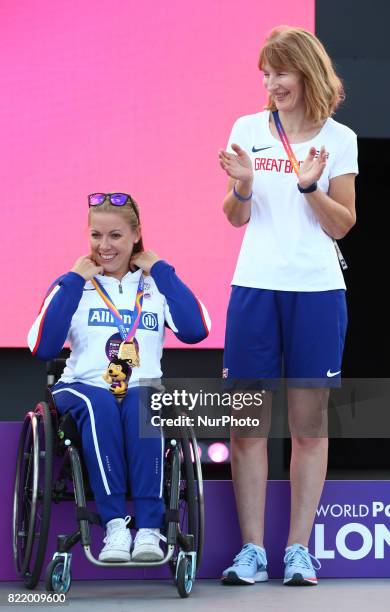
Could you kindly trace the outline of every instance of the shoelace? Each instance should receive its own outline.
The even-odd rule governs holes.
[[[233,559],[233,564],[238,564],[250,566],[256,560],[259,565],[266,566],[265,554],[260,551],[253,546],[245,545],[238,555]]]
[[[125,530],[122,527],[118,526],[113,529],[111,529],[109,533],[107,532],[106,536],[103,540],[103,541],[105,545],[109,539],[110,543],[114,545],[119,544],[122,542],[124,533]],[[124,520],[125,520],[125,527],[126,529],[131,520],[131,516],[126,516]]]
[[[151,536],[157,537],[158,538],[164,542],[168,539],[159,532],[151,528],[143,528],[142,530],[138,531],[137,538],[137,544],[142,544],[146,542],[150,541]]]
[[[321,564],[319,560],[313,555],[301,547],[297,547],[287,552],[284,558],[284,562],[299,567],[306,569],[311,569],[311,567],[317,570],[321,569]],[[313,564],[311,560],[313,560],[315,564]]]

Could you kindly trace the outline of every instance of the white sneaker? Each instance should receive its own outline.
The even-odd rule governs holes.
[[[107,562],[123,562],[130,561],[130,550],[132,540],[130,530],[127,526],[132,518],[128,516],[124,518],[126,519],[120,518],[113,519],[106,524],[106,536],[103,541],[105,545],[99,555],[99,560]]]
[[[160,534],[160,529],[144,528],[140,528],[137,533],[134,544],[134,548],[132,554],[132,561],[154,561],[163,560],[164,554],[159,545],[159,541],[162,540],[166,542],[166,538]]]

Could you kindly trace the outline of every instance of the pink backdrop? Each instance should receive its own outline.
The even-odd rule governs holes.
[[[314,30],[314,0],[285,0],[274,4],[261,0],[174,0],[141,3],[137,0],[68,0],[64,3],[41,0],[2,0],[0,7],[0,56],[2,60],[1,126],[2,222],[2,315],[0,319],[0,346],[26,346],[26,333],[35,316],[45,290],[52,280],[70,268],[76,258],[88,251],[86,235],[86,194],[96,191],[130,191],[141,205],[145,245],[176,266],[176,270],[206,304],[213,320],[213,331],[201,347],[222,347],[229,287],[243,232],[228,225],[220,209],[227,181],[217,162],[217,149],[225,146],[234,118],[260,109],[265,100],[256,59],[266,32],[277,24],[286,23]],[[180,345],[171,335],[166,346]]]

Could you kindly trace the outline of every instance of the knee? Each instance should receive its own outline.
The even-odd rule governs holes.
[[[328,438],[320,437],[292,436],[292,446],[293,450],[298,451],[305,452],[326,450],[328,447]]]
[[[267,444],[268,440],[266,437],[245,437],[247,438],[239,437],[231,437],[231,452],[233,456],[240,456],[267,448]]]

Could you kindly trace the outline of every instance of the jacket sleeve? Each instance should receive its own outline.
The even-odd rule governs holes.
[[[159,291],[166,298],[165,317],[166,324],[170,327],[178,339],[185,343],[192,344],[198,343],[207,337],[211,328],[211,322],[207,311],[203,304],[199,301],[189,288],[178,278],[173,267],[161,259],[153,265],[151,269],[151,275],[154,280]]]
[[[66,340],[69,330],[72,318],[78,307],[83,291],[85,283],[85,279],[77,273],[69,272],[58,279],[51,285],[40,309],[38,316],[30,330],[28,336],[28,345],[33,355],[36,355],[39,359],[48,360],[56,357],[61,350]]]

